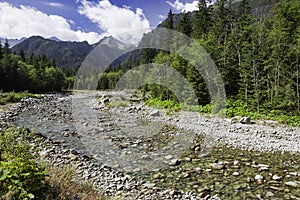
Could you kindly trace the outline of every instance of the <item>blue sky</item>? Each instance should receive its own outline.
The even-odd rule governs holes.
[[[87,41],[90,43],[95,43],[105,36],[112,35],[125,42],[135,43],[139,40],[143,33],[156,26],[165,19],[170,8],[175,14],[184,11],[192,11],[197,9],[198,0],[92,0],[6,0],[0,0],[0,37],[12,39],[16,38],[27,37],[34,35],[40,35],[47,38],[54,36],[62,40],[79,41]]]

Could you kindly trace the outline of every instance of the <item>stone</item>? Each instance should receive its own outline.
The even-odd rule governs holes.
[[[169,163],[170,166],[175,166],[180,164],[182,162],[178,159],[172,159]]]
[[[159,110],[152,110],[154,111],[150,112],[149,116],[156,117],[156,116],[160,116],[160,114]]]
[[[236,123],[239,121],[240,121],[241,117],[240,116],[236,116],[232,118],[231,117],[230,122],[231,124]]]
[[[215,169],[220,170],[225,168],[225,165],[222,163],[213,163],[210,165],[212,169]]]
[[[240,162],[237,160],[236,159],[233,163],[234,167],[235,166],[239,165]]]
[[[120,184],[117,185],[117,190],[122,190],[124,187],[124,185]]]
[[[76,160],[77,158],[77,156],[71,153],[67,156],[72,160]]]
[[[262,167],[258,169],[259,173],[261,171],[268,171],[270,169],[266,167]]]
[[[257,174],[254,179],[257,181],[262,181],[263,180],[263,176],[259,174]]]
[[[270,192],[269,190],[266,194],[266,196],[267,198],[274,197],[274,193]]]
[[[273,180],[278,181],[282,179],[281,177],[277,175],[273,175],[272,178]]]
[[[166,158],[164,159],[170,160],[174,157],[172,155],[168,155],[164,157]]]
[[[153,176],[154,179],[159,179],[163,177],[163,174],[159,173],[155,174]]]
[[[237,176],[239,176],[239,172],[233,172],[232,175]]]
[[[263,164],[258,164],[258,167],[263,168],[269,168],[269,165]]]
[[[157,185],[154,183],[144,183],[143,185],[146,187],[151,189],[155,187]]]
[[[286,186],[295,187],[299,187],[299,183],[297,182],[291,181],[289,181],[285,183]]]
[[[242,117],[239,121],[240,123],[245,124],[250,124],[251,122],[251,121],[250,117]]]
[[[297,176],[299,174],[296,172],[289,172],[288,174],[293,176]]]

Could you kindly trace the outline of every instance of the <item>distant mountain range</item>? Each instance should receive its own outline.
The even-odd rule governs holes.
[[[11,48],[12,52],[19,53],[22,49],[27,57],[29,54],[33,53],[36,55],[46,55],[48,59],[55,59],[56,64],[60,67],[64,67],[69,69],[74,70],[78,69],[86,57],[95,47],[100,46],[104,48],[106,52],[114,53],[117,51],[124,50],[126,47],[126,45],[111,36],[109,37],[105,37],[95,44],[90,45],[86,42],[78,42],[62,41],[55,37],[50,38],[46,39],[40,36],[33,36],[15,45]]]
[[[7,39],[9,46],[12,47],[22,42],[28,38],[24,37],[20,39]],[[0,37],[0,41],[3,46],[6,41],[6,38],[4,38]]]

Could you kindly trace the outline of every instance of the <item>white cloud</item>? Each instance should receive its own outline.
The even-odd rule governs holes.
[[[144,14],[142,9],[138,8],[134,11],[130,10],[130,8],[126,6],[120,7],[111,4],[109,0],[101,0],[97,3],[89,1],[83,0],[79,2],[82,4],[78,9],[78,11],[81,15],[85,15],[88,18],[94,23],[102,30],[108,35],[111,35],[115,37],[124,42],[136,44],[141,38],[146,29],[150,29],[150,24],[148,20]]]
[[[59,8],[63,7],[64,5],[60,3],[56,2],[42,2],[45,4],[52,7]]]
[[[191,3],[184,3],[179,1],[181,0],[175,0],[175,2],[173,3],[169,1],[166,1],[169,5],[178,11],[182,12],[186,11],[187,12],[191,12],[197,10],[198,10],[198,5],[199,1],[194,1]]]
[[[21,5],[20,8],[6,2],[0,2],[0,37],[13,38],[29,37],[33,35],[39,35],[47,38],[50,37],[55,36],[62,40],[81,41],[87,40],[90,43],[94,43],[98,41],[101,37],[98,33],[92,32],[85,33],[80,30],[75,31],[71,29],[70,23],[73,23],[60,16],[56,15],[48,15],[32,7],[26,6]]]

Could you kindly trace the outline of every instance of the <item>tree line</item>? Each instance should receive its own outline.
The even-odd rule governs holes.
[[[3,46],[0,42],[0,90],[7,92],[8,91],[27,91],[36,93],[54,91],[60,91],[64,88],[68,87],[68,80],[69,80],[61,69],[57,67],[54,60],[50,61],[45,55],[35,55],[32,53],[26,57],[23,51],[20,51],[19,55],[11,52],[7,40]]]
[[[209,5],[206,0],[199,0],[198,6],[198,10],[191,13],[181,13],[179,22],[174,23],[174,14],[170,11],[163,27],[181,32],[195,39],[210,55],[215,62],[221,74],[225,84],[226,92],[227,97],[235,101],[241,101],[249,109],[255,112],[259,112],[263,110],[272,110],[279,113],[300,114],[300,89],[299,85],[300,55],[300,4],[298,0],[281,0],[276,3],[271,15],[262,14],[258,15],[252,14],[249,1],[245,0],[233,3],[229,0],[217,0],[215,4]],[[206,84],[201,76],[197,73],[192,65],[176,54],[159,50],[145,49],[141,58],[138,63],[128,63],[124,64],[124,68],[128,68],[151,62],[167,64],[183,74],[193,87],[201,105],[209,103],[210,99]],[[143,88],[156,97],[163,99],[172,99],[171,91],[159,85],[150,85]]]

